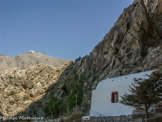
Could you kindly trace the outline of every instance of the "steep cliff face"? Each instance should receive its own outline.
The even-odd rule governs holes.
[[[82,106],[85,113],[89,111],[91,95],[91,91],[96,88],[99,81],[107,77],[112,77],[134,73],[148,70],[155,69],[162,65],[162,4],[162,0],[135,0],[129,7],[125,9],[112,28],[109,33],[105,35],[104,39],[96,46],[90,54],[82,58],[78,59],[63,72],[58,81],[55,85],[51,86],[52,90],[45,95],[41,100],[46,102],[42,103],[38,100],[36,105],[32,105],[22,114],[31,115],[44,116],[44,114],[38,114],[37,109],[38,109],[43,112],[44,105],[48,103],[49,96],[53,96],[60,99],[65,99],[70,93],[70,86],[73,80],[73,71],[75,70],[79,77],[84,77],[84,85],[83,89],[85,89]],[[40,105],[43,108],[40,110]]]

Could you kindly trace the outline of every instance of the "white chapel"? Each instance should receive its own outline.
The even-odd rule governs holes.
[[[121,100],[121,95],[122,97],[125,93],[129,93],[129,86],[134,82],[134,78],[148,78],[148,74],[149,75],[155,70],[151,70],[151,71],[142,72],[128,75],[112,78],[110,78],[100,81],[95,90],[92,91],[91,106],[90,112],[90,116],[116,116],[125,115],[129,115],[133,112],[134,108],[129,106],[124,105],[118,102]]]

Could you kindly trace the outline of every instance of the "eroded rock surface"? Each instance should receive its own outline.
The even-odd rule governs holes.
[[[24,110],[32,103],[37,100],[41,99],[43,95],[45,95],[49,86],[56,83],[60,75],[67,66],[69,64],[66,64],[61,67],[54,67],[50,65],[42,64],[37,64],[39,65],[34,65],[29,67],[29,68],[23,70],[19,70],[15,69],[5,70],[4,73],[0,74],[0,110],[3,114],[5,116],[13,116],[20,112]]]
[[[11,57],[3,55],[0,55],[0,112],[5,116],[13,116],[22,111],[26,109],[30,104],[39,99],[44,95],[45,95],[49,86],[56,83],[60,75],[67,66],[73,62],[69,60],[60,59],[51,57],[39,52],[30,51],[30,52],[23,54],[21,54],[15,57]]]

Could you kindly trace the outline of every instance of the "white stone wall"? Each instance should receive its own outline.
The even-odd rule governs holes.
[[[96,90],[93,90],[92,93],[91,105],[90,116],[114,116],[127,115],[131,114],[134,108],[132,107],[126,106],[118,102],[119,103],[111,103],[111,96],[112,92],[118,92],[118,97],[120,102],[121,98],[121,95],[122,97],[125,93],[129,93],[128,88],[129,90],[129,86],[135,81],[132,79],[137,78],[147,78],[147,75],[149,75],[154,71],[152,70],[150,71],[144,72],[128,75],[123,76],[109,79],[106,79],[102,81],[97,85]]]

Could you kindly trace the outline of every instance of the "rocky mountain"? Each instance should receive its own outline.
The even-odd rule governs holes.
[[[67,114],[71,112],[76,106],[76,94],[78,94],[77,99],[78,103],[77,104],[78,109],[81,108],[81,110],[84,114],[88,114],[90,106],[91,98],[91,93],[93,89],[95,89],[97,84],[103,79],[109,77],[114,77],[133,73],[156,69],[162,65],[162,0],[136,0],[127,8],[125,8],[123,12],[115,23],[111,30],[107,33],[102,41],[94,48],[90,54],[82,58],[77,59],[63,71],[58,80],[56,84],[51,85],[48,89],[48,92],[40,99],[29,105],[29,107],[24,111],[16,115],[35,116],[41,116],[49,118],[53,117],[54,114],[58,116]]]
[[[24,54],[21,54],[15,57],[11,57],[3,55],[0,55],[0,72],[6,69],[10,69],[14,68],[21,69],[25,69],[32,65],[43,63],[41,64],[47,64],[51,65],[55,67],[57,67],[61,66],[69,61],[69,60],[55,58],[47,55],[43,53],[32,51],[30,51]]]
[[[49,86],[56,83],[60,75],[63,71],[72,61],[68,60],[54,58],[38,52],[27,52],[29,53],[22,54],[18,56],[14,57],[10,57],[1,55],[0,58],[0,108],[0,112],[2,112],[4,116],[13,116],[22,111],[26,109],[30,103],[31,103],[39,99],[46,93]]]

